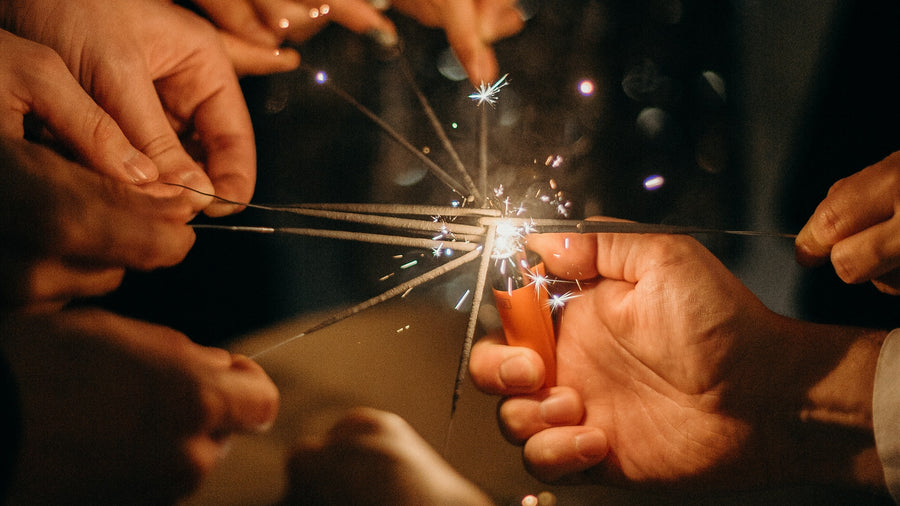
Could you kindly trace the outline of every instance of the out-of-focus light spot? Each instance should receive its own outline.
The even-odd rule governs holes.
[[[451,124],[451,128],[454,129],[458,129],[459,126],[457,122],[452,122]]]
[[[664,129],[668,121],[668,114],[662,109],[655,107],[647,107],[640,112],[636,119],[636,124],[639,130],[647,137],[651,139],[657,138]]]
[[[589,97],[593,95],[596,89],[595,84],[592,80],[588,79],[582,79],[578,84],[578,90],[580,94],[586,97]]]
[[[279,19],[277,24],[280,29],[286,29],[290,27],[290,21],[286,18],[283,18]]]
[[[324,84],[327,80],[327,74],[323,71],[317,71],[315,75],[315,81],[319,84]]]
[[[544,164],[549,167],[555,168],[559,168],[564,162],[564,157],[560,155],[549,155]],[[551,180],[551,187],[555,189],[555,181]]]
[[[464,81],[468,76],[465,70],[450,48],[448,48],[438,55],[436,62],[437,69],[442,76],[452,81]]]
[[[660,175],[650,175],[643,180],[643,185],[646,190],[650,191],[654,191],[660,189],[664,185],[665,181],[664,177]]]
[[[521,505],[524,506],[537,506],[539,505],[539,501],[537,497],[533,495],[526,495],[521,501]]]
[[[404,186],[405,187],[414,185],[420,182],[425,177],[428,172],[424,167],[418,166],[409,166],[403,169],[397,168],[391,178],[394,183],[400,186]]]
[[[422,149],[422,152],[425,154],[430,154],[430,147],[426,146],[425,145]]]
[[[705,79],[712,89],[722,100],[726,100],[726,89],[724,79],[720,75],[715,72],[711,71],[704,71],[702,74],[703,78]]]
[[[330,7],[328,4],[324,4],[317,8],[314,7],[309,10],[309,18],[315,19],[321,16],[327,15],[330,11]]]

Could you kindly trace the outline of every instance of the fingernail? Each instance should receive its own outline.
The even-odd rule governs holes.
[[[124,160],[123,165],[128,176],[135,183],[146,183],[157,179],[158,175],[158,171],[155,165],[151,160],[138,150],[132,148],[130,155]]]
[[[391,4],[391,0],[369,0],[369,3],[376,9],[380,11],[385,11],[390,8]]]
[[[229,439],[220,445],[217,456],[219,460],[226,458],[230,453],[233,447],[233,442]]]
[[[499,376],[504,385],[510,387],[531,387],[537,384],[539,378],[531,362],[521,355],[515,355],[504,360],[499,367]]]
[[[263,433],[267,432],[271,429],[274,424],[274,420],[270,420],[265,422],[261,423],[254,427],[253,427],[252,431],[256,433]]]
[[[590,459],[605,457],[608,452],[606,436],[597,431],[593,431],[580,434],[575,438],[575,447],[579,454],[584,457]]]
[[[391,31],[383,29],[374,29],[367,32],[366,35],[384,48],[393,48],[398,45],[399,41],[397,34]]]

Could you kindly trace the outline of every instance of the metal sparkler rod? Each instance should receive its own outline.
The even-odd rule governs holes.
[[[380,204],[329,203],[320,204],[304,204],[280,206],[274,207],[320,209],[358,213],[404,215],[440,216],[447,217],[472,216],[500,217],[502,214],[501,210],[484,208],[424,205]]]
[[[518,223],[537,233],[627,233],[650,234],[719,234],[764,237],[796,238],[796,234],[774,232],[743,230],[728,230],[704,227],[645,223],[621,221],[567,220],[545,219],[527,219],[505,218],[501,219],[488,217],[479,219],[479,223],[488,226],[499,222]]]
[[[192,224],[193,229],[202,229],[223,230],[267,234],[287,234],[336,239],[417,248],[465,251],[471,251],[481,246],[478,242],[443,241],[382,234],[364,233],[322,229],[283,227],[268,227],[238,226],[207,224]]]
[[[400,58],[401,66],[408,83],[419,101],[434,130],[441,142],[444,148],[448,153],[453,161],[458,172],[462,177],[467,190],[475,197],[476,201],[481,201],[483,197],[482,193],[475,184],[446,133],[437,116],[423,92],[419,88],[414,78],[406,57]]]
[[[404,294],[416,287],[455,269],[481,256],[482,252],[480,248],[469,252],[462,256],[427,272],[378,295],[356,305],[334,314],[321,322],[286,340],[264,349],[248,357],[254,359],[314,332],[341,321],[369,308],[396,296]]]

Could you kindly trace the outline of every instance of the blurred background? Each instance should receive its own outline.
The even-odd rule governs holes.
[[[489,148],[491,184],[515,189],[553,178],[573,204],[571,218],[601,214],[645,222],[796,233],[834,182],[900,149],[900,98],[894,77],[900,57],[900,3],[884,1],[798,0],[789,3],[746,0],[521,0],[527,21],[523,33],[496,45],[501,71],[510,80],[490,114]],[[325,70],[331,82],[377,113],[441,166],[450,163],[402,72],[402,62],[367,40],[334,25],[299,48],[305,67],[292,73],[243,80],[257,135],[259,168],[255,203],[367,202],[448,205],[456,196],[349,103],[313,80],[314,71]],[[291,333],[278,325],[369,298],[440,262],[424,252],[314,238],[199,231],[196,245],[184,263],[166,271],[128,274],[122,288],[103,302],[113,310],[175,327],[202,343],[241,346],[246,335],[274,340]],[[869,285],[845,286],[829,266],[803,270],[795,264],[790,239],[698,237],[769,306],[780,313],[816,321],[893,328],[900,324],[900,299],[883,296]],[[473,91],[440,33],[395,16],[404,45],[403,55],[467,166],[477,168],[480,112],[468,95]],[[448,312],[440,333],[462,342],[469,307],[453,308],[464,289],[474,287],[474,266],[416,290],[418,299],[399,310],[413,319],[416,312]],[[253,209],[218,223],[293,227],[297,218]],[[440,353],[444,386],[436,392],[445,417],[459,343]],[[475,410],[482,431],[497,431],[492,414]],[[380,280],[413,257],[421,264],[384,282]],[[337,334],[322,347],[360,340],[358,333]],[[413,425],[425,433],[446,420],[424,419]],[[360,318],[389,318],[378,306]],[[422,331],[410,334],[427,343],[438,336]],[[390,316],[393,330],[408,324]],[[508,462],[521,471],[517,457]]]

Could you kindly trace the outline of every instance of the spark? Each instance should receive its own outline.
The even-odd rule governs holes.
[[[468,298],[471,292],[471,290],[466,290],[465,292],[460,298],[454,308],[455,310],[459,310]]]
[[[567,292],[563,294],[557,294],[551,295],[547,302],[548,306],[554,313],[564,308],[567,303],[571,300],[580,296],[580,295],[573,292]]]
[[[476,101],[479,106],[485,103],[494,106],[498,99],[497,96],[501,88],[509,84],[506,80],[508,73],[492,84],[488,85],[482,82],[474,94],[469,95],[470,98]]]

